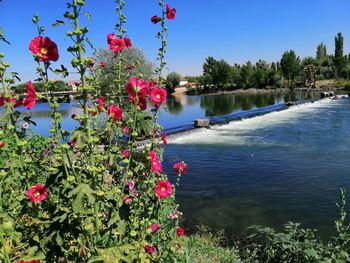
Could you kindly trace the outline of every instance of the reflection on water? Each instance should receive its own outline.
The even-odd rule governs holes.
[[[288,101],[294,101],[302,99],[312,99],[320,95],[317,93],[285,92],[265,92],[263,93],[250,93],[197,96],[188,96],[184,95],[174,96],[169,96],[165,105],[160,109],[159,118],[159,123],[166,129],[170,129],[187,125],[192,125],[195,119],[229,114],[234,111],[243,110],[247,110],[255,108],[259,108]],[[35,131],[48,137],[48,129],[52,124],[50,109],[48,103],[38,103],[35,108],[29,111],[22,107],[20,109],[21,113],[27,116],[31,116],[38,126],[31,128]],[[78,114],[81,112],[75,101],[68,103],[61,103],[58,112],[62,114],[62,127],[68,131],[74,129],[78,123],[69,117],[73,114]]]
[[[200,108],[204,111],[204,116],[207,117],[225,115],[237,110],[249,110],[255,108],[259,108],[289,101],[295,101],[305,99],[314,99],[319,97],[319,92],[270,92],[248,93],[226,94],[196,96],[186,96],[182,95],[176,96],[170,96],[167,101],[167,107],[169,112],[173,114],[178,115],[189,107],[199,103]]]

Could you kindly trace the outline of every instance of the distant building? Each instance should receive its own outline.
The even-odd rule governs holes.
[[[188,80],[184,78],[182,78],[179,83],[180,88],[182,86],[186,86],[188,84]]]

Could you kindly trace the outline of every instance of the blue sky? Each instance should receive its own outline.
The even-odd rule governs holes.
[[[350,1],[344,0],[223,0],[212,1],[206,0],[168,0],[169,5],[177,9],[176,19],[168,23],[168,39],[169,43],[167,58],[169,71],[176,71],[183,75],[200,75],[202,71],[202,65],[206,57],[210,55],[220,59],[224,59],[230,63],[243,63],[249,60],[254,62],[261,58],[270,62],[279,60],[285,50],[293,49],[301,57],[314,55],[318,44],[322,41],[327,45],[328,53],[334,53],[334,37],[338,32],[342,32],[344,37],[344,48],[346,54],[350,52]],[[19,72],[23,81],[35,78],[35,64],[28,49],[28,44],[37,34],[35,26],[30,22],[34,13],[40,14],[42,25],[46,26],[46,34],[59,45],[60,60],[54,63],[54,67],[62,64],[69,65],[70,56],[65,50],[71,41],[64,35],[69,27],[49,28],[56,19],[63,19],[67,0],[1,0],[0,5],[0,26],[4,31],[7,39],[11,42],[11,46],[0,44],[0,51],[6,54],[6,59],[11,65],[11,70]],[[158,46],[158,39],[154,37],[159,26],[155,26],[149,21],[152,15],[159,13],[158,0],[126,0],[125,12],[128,22],[127,26],[128,34],[134,45],[143,49],[147,57],[153,61],[156,57]],[[107,48],[106,37],[107,33],[111,32],[116,21],[114,0],[86,0],[86,10],[92,14],[93,24],[89,26],[91,30],[89,37],[96,47]]]

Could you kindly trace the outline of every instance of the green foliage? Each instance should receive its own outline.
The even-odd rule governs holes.
[[[166,80],[166,87],[171,90],[175,90],[173,89],[176,88],[179,84],[181,79],[181,75],[180,74],[175,72],[172,72],[168,74]]]
[[[4,106],[0,120],[0,260],[5,263],[36,260],[43,262],[180,262],[185,254],[181,244],[185,238],[177,235],[181,214],[175,199],[176,186],[171,186],[166,174],[160,170],[163,150],[157,138],[163,129],[157,122],[159,105],[153,105],[150,111],[143,110],[137,103],[130,103],[125,87],[125,83],[129,74],[123,63],[129,62],[120,56],[115,67],[115,83],[119,88],[112,98],[92,97],[91,93],[99,95],[102,91],[96,88],[101,82],[103,75],[102,66],[90,74],[92,58],[84,56],[91,44],[87,36],[89,29],[78,20],[85,15],[91,23],[91,15],[84,10],[85,0],[72,0],[67,5],[67,12],[63,15],[72,28],[66,33],[73,43],[68,49],[72,56],[71,64],[79,76],[81,84],[77,89],[82,92],[82,99],[76,102],[81,111],[73,117],[78,127],[67,132],[61,128],[61,115],[56,111],[60,104],[48,94],[39,95],[47,100],[51,110],[52,118],[51,136],[45,138],[35,135],[23,122],[35,125],[28,117],[22,118],[11,101],[19,98],[12,92],[23,93],[26,85],[19,85],[10,90],[18,76],[14,73],[5,78],[5,71],[10,66],[3,61],[3,55],[0,56],[0,80],[4,90],[3,100]],[[32,54],[38,64],[37,71],[42,82],[36,84],[36,91],[56,91],[63,82],[50,81],[48,73],[51,69],[51,60],[40,61],[40,55]],[[159,75],[157,86],[161,86],[161,71],[164,66],[166,21],[162,18],[160,31],[157,35],[161,41],[160,64],[156,71]],[[122,12],[124,1],[116,1],[119,23],[115,26],[121,39],[126,31],[122,26],[125,22],[125,17]],[[167,189],[167,196],[162,196],[156,192],[156,186],[162,181],[167,181],[171,190]],[[152,142],[142,149],[138,149],[136,141],[146,137]],[[39,24],[39,16],[35,15],[33,21],[37,27],[39,36],[44,33],[45,28]],[[139,55],[132,53],[134,70],[141,73],[138,63]],[[154,224],[159,224],[161,228],[154,232],[149,228]],[[165,12],[164,1],[159,1],[160,11]],[[150,100],[149,89],[143,96],[145,100]],[[63,21],[56,20],[55,26],[62,25]],[[152,248],[146,251],[147,245]],[[60,73],[64,73],[63,65]]]
[[[94,72],[92,73],[96,75],[96,87],[102,95],[111,95],[119,93],[115,90],[119,87],[116,81],[119,77],[117,68],[121,66],[124,67],[123,73],[121,76],[121,84],[120,86],[123,90],[126,83],[127,83],[131,76],[136,76],[143,79],[147,81],[152,81],[155,77],[155,67],[153,63],[146,57],[142,49],[134,47],[132,48],[123,50],[117,57],[111,50],[101,49],[97,50],[94,55],[96,59]],[[98,68],[98,64],[102,61],[106,63],[106,66],[102,68]]]
[[[283,74],[288,80],[293,81],[300,73],[300,58],[296,56],[295,52],[292,50],[288,51],[285,51],[282,56],[280,63],[281,69],[283,73]]]

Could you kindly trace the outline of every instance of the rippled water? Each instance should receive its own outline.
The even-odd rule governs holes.
[[[314,103],[293,107],[287,110],[234,122],[177,139],[168,146],[165,152],[165,162],[168,166],[175,161],[184,160],[188,163],[189,171],[183,178],[177,194],[187,227],[192,228],[197,224],[204,224],[218,229],[222,228],[232,233],[241,233],[250,225],[256,224],[280,228],[288,221],[301,222],[305,227],[318,228],[321,236],[325,237],[332,233],[334,228],[333,222],[337,216],[336,202],[338,198],[340,187],[350,188],[350,99],[334,100],[325,99]],[[169,167],[167,172],[173,174]]]

